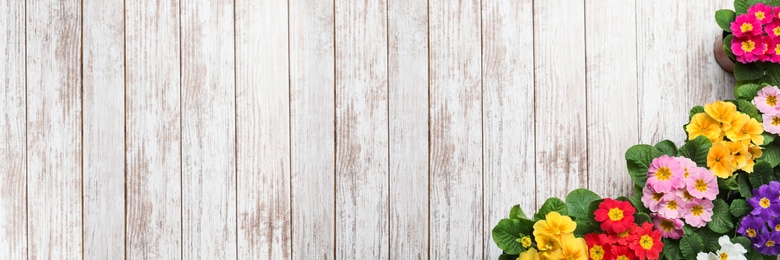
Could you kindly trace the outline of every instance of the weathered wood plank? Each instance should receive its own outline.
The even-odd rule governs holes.
[[[288,1],[265,1],[237,0],[236,5],[236,51],[237,123],[238,197],[238,254],[240,259],[290,259],[292,252],[291,242],[290,187],[290,113],[288,43]],[[306,242],[317,242],[308,238],[312,233],[303,230],[299,238]],[[332,239],[320,233],[318,239]],[[317,87],[330,90],[330,85]]]
[[[509,209],[518,203],[527,212],[535,212],[535,177],[534,96],[533,27],[528,25],[533,23],[533,3],[529,0],[482,0],[482,35],[483,39],[482,54],[483,99],[484,181],[484,225],[483,236],[485,250],[483,259],[497,259],[502,252],[492,240],[492,229],[499,220],[508,216]]]
[[[83,3],[83,28],[84,32],[83,63],[83,109],[84,131],[83,135],[84,159],[83,187],[84,205],[84,259],[109,259],[124,255],[125,248],[125,122],[124,23],[124,2],[116,1],[86,0]]]
[[[214,0],[210,1],[190,0],[182,0],[181,5],[181,56],[182,158],[182,227],[183,259],[233,259],[237,257],[236,186],[236,156],[235,99],[234,6],[232,0]]]
[[[428,12],[427,1],[410,0],[388,1],[388,98],[389,120],[390,212],[390,259],[426,259],[428,255],[429,226],[427,221],[429,208],[428,125]]]
[[[335,4],[336,38],[336,160],[336,258],[343,259],[369,258],[376,259],[389,259],[388,143],[387,20],[387,5],[385,1],[359,1],[337,0]]]
[[[546,198],[553,197],[564,198],[570,190],[587,186],[587,162],[585,82],[585,28],[581,25],[584,21],[584,8],[583,1],[554,0],[534,2],[535,101],[536,125],[536,204],[540,207]]]
[[[6,1],[0,4],[0,38],[0,92],[0,109],[4,114],[0,119],[0,163],[0,184],[3,188],[0,192],[0,237],[0,258],[7,259],[26,259],[28,247],[27,242],[27,188],[26,184],[27,176],[26,153],[26,121],[25,46],[25,3],[21,1]]]
[[[688,78],[688,101],[693,102],[690,106],[706,104],[715,100],[733,99],[734,76],[720,68],[713,55],[713,43],[716,37],[722,37],[722,29],[714,22],[713,13],[720,9],[733,9],[733,0],[715,0],[713,1],[685,1],[686,5],[682,8],[687,9],[687,25],[686,32],[688,48],[682,53],[677,55],[683,55],[687,58],[686,69],[686,74]],[[686,114],[691,107],[682,107],[678,113]],[[682,140],[674,140],[680,144]]]
[[[430,184],[431,188],[430,201],[430,259],[449,259],[453,258],[474,259],[483,256],[483,249],[482,158],[482,98],[480,34],[480,2],[476,0],[455,2],[451,1],[433,0],[429,2],[430,34],[430,165],[431,169]]]
[[[35,259],[64,259],[79,258],[83,256],[82,232],[83,228],[82,207],[82,171],[81,46],[81,2],[76,0],[48,0],[46,1],[30,1],[26,7],[27,67],[27,125],[28,137],[27,142],[28,174],[28,229],[29,257]]]
[[[181,154],[180,79],[180,31],[179,2],[175,0],[126,1],[126,155],[127,173],[126,258],[177,259],[182,258],[182,205]]]
[[[601,196],[610,197],[626,196],[633,193],[632,182],[626,171],[624,152],[638,141],[637,94],[637,71],[636,56],[637,52],[635,0],[608,0],[606,1],[586,1],[585,5],[587,79],[586,83],[587,103],[587,159],[588,187]],[[615,28],[621,28],[619,33],[615,33]]]
[[[334,259],[335,251],[335,168],[335,102],[334,5],[333,1],[290,1],[289,6],[290,112],[291,149],[292,245],[294,259]]]

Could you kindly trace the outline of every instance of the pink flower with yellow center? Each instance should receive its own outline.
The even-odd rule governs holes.
[[[667,218],[672,219],[682,217],[685,212],[687,211],[686,204],[681,197],[675,195],[675,196],[670,199],[663,202],[659,205],[658,213]]]
[[[688,178],[690,174],[690,170],[691,171],[697,167],[696,163],[691,160],[688,158],[680,156],[676,157],[674,157],[680,164],[683,169],[684,174],[682,179],[684,180]]]
[[[754,104],[759,111],[764,114],[774,114],[780,112],[780,89],[775,86],[767,86],[758,91],[756,96],[753,100]]]
[[[763,24],[767,24],[773,21],[773,11],[771,6],[768,6],[762,3],[757,3],[748,9],[747,15],[754,17],[759,23]]]
[[[687,203],[686,208],[682,216],[689,225],[699,228],[704,226],[712,220],[713,210],[714,205],[711,200],[703,199],[695,199]]]
[[[684,225],[683,221],[679,219],[672,219],[666,218],[658,214],[652,213],[654,214],[650,214],[651,217],[656,230],[660,230],[663,238],[680,239],[684,234],[683,225]]]
[[[766,46],[768,46],[767,53],[763,56],[762,60],[776,63],[780,63],[780,43],[776,42],[772,42]],[[780,41],[779,37],[777,41]],[[780,27],[777,28],[780,29]]]
[[[743,14],[736,17],[735,21],[731,23],[730,28],[735,37],[752,36],[759,36],[763,32],[761,22],[753,15]]]
[[[762,124],[765,131],[771,133],[776,134],[780,134],[780,113],[776,113],[772,114],[763,114],[762,116],[763,122]]]
[[[686,180],[686,189],[689,194],[694,197],[698,199],[703,199],[714,200],[719,192],[718,187],[717,179],[715,175],[707,169],[701,168],[696,168],[696,170],[692,171],[690,175]]]
[[[658,192],[662,192],[666,193],[671,192],[679,187],[682,183],[681,181],[684,174],[682,167],[677,160],[668,156],[664,155],[653,160],[650,165],[648,171],[648,176],[647,185],[655,191]]]
[[[649,209],[654,212],[657,212],[660,206],[660,204],[664,201],[663,199],[665,195],[665,193],[658,193],[653,191],[649,186],[645,186],[643,189],[643,195],[641,199],[644,205]]]
[[[764,30],[769,37],[770,38],[774,40],[776,40],[780,38],[780,19],[778,19],[773,22],[769,24],[768,23],[764,29]]]
[[[744,63],[748,63],[753,62],[760,60],[762,55],[764,55],[767,50],[768,46],[761,37],[737,37],[732,40],[732,50],[738,62]]]

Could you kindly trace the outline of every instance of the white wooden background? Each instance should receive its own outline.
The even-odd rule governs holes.
[[[588,187],[604,196],[630,195],[631,190],[622,154],[630,145],[669,139],[681,143],[690,106],[730,97],[733,78],[722,71],[712,58],[713,40],[720,33],[712,17],[717,9],[730,7],[732,1],[620,0],[153,0],[7,0],[0,5],[0,259],[34,259],[194,259],[461,259],[494,258],[501,253],[491,242],[491,228],[516,203],[531,213],[549,196],[561,196],[578,187]]]

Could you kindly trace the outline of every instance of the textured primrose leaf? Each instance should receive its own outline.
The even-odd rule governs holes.
[[[694,233],[686,233],[680,241],[680,245],[679,245],[682,256],[686,259],[696,259],[696,256],[698,253],[703,251],[704,244],[700,236]]]
[[[574,216],[577,220],[583,219],[587,219],[588,214],[587,210],[591,202],[601,199],[601,197],[595,193],[587,189],[581,188],[571,191],[566,198],[566,205],[569,216]]]
[[[741,174],[737,174],[737,176],[738,190],[741,196],[745,198],[749,198],[753,196],[752,193],[752,189],[749,183],[747,174],[745,173],[739,173]]]
[[[679,241],[680,240],[675,240],[667,238],[663,238],[662,241],[664,244],[664,246],[662,250],[662,254],[667,258],[665,259],[682,259],[682,254],[680,250]]]
[[[672,141],[668,140],[664,140],[653,146],[660,150],[663,154],[670,156],[677,156],[678,150],[676,146]]]
[[[524,251],[522,245],[519,241],[519,239],[532,233],[532,230],[521,224],[519,220],[513,219],[502,219],[494,228],[492,231],[492,238],[498,247],[508,254],[518,254]]]
[[[734,93],[736,98],[748,101],[752,101],[755,96],[756,96],[758,91],[763,88],[763,85],[752,83],[747,83],[749,84],[744,84],[739,86],[735,88],[735,93]]]
[[[733,61],[736,59],[731,47],[732,39],[733,41],[734,37],[732,34],[728,34],[723,40],[723,47],[724,51],[727,55]]]
[[[768,163],[771,167],[774,167],[780,164],[780,143],[776,142],[772,142],[764,147],[762,155],[759,159],[759,161],[763,161]]]
[[[735,244],[740,244],[746,249],[748,249],[752,247],[752,242],[747,238],[742,236],[738,236],[731,239],[731,242]]]
[[[726,9],[724,9],[716,11],[715,15],[715,19],[717,23],[724,31],[731,32],[730,25],[731,23],[735,21],[736,15],[734,11]]]
[[[729,211],[729,206],[726,202],[721,199],[717,199],[713,201],[714,206],[713,211],[712,221],[708,222],[707,225],[708,228],[713,231],[720,234],[725,234],[732,230],[734,227],[732,216]]]
[[[758,65],[753,63],[745,64],[738,62],[736,62],[734,66],[734,75],[736,80],[741,81],[761,79],[764,75],[764,69],[760,68]]]
[[[528,218],[522,209],[519,205],[514,205],[516,206],[513,206],[510,212],[509,218],[512,219],[516,219],[523,218],[527,219]]]
[[[745,216],[750,213],[752,209],[747,203],[744,199],[737,199],[733,201],[732,202],[729,207],[729,211],[734,217],[739,218]]]
[[[755,106],[749,101],[741,99],[736,99],[738,100],[729,101],[737,106],[738,111],[739,111],[746,114],[752,118],[756,119],[758,122],[762,122],[762,118],[761,115]]]
[[[749,4],[748,0],[735,0],[734,2],[734,6],[736,15],[744,14],[747,13],[747,10],[750,6],[750,2]]]
[[[776,134],[772,134],[767,132],[763,132],[765,133],[762,133],[763,139],[764,137],[764,143],[760,146],[766,146],[773,142],[777,136]]]
[[[625,158],[627,162],[627,167],[631,178],[635,185],[644,186],[648,177],[648,169],[650,164],[654,159],[662,156],[664,154],[659,150],[652,146],[644,144],[635,145],[628,149],[625,154]]]
[[[696,163],[700,167],[706,167],[707,163],[707,155],[712,145],[711,141],[707,137],[703,136],[699,136],[694,139],[687,142],[677,151],[679,155],[690,159]]]
[[[766,69],[766,76],[763,78],[765,83],[767,83],[773,86],[777,86],[780,85],[780,64],[776,64],[772,63]]]
[[[534,220],[541,220],[545,219],[547,214],[554,211],[559,213],[562,215],[568,215],[567,205],[561,200],[557,198],[548,198],[545,202],[534,216]]]
[[[757,188],[774,180],[774,173],[771,165],[767,162],[763,160],[759,160],[754,166],[754,170],[753,173],[748,174],[750,183],[753,188]]]
[[[704,107],[702,106],[695,106],[690,110],[689,115],[689,121],[695,115],[699,113],[704,113]]]
[[[643,212],[638,212],[634,214],[635,219],[635,223],[639,225],[644,224],[642,223],[647,223],[651,222],[651,219],[649,215]]]

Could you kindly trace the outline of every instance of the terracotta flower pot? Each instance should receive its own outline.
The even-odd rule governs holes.
[[[733,73],[734,63],[728,56],[725,52],[723,48],[723,36],[719,36],[715,38],[714,47],[714,56],[716,60],[721,67],[721,68],[730,73]]]

